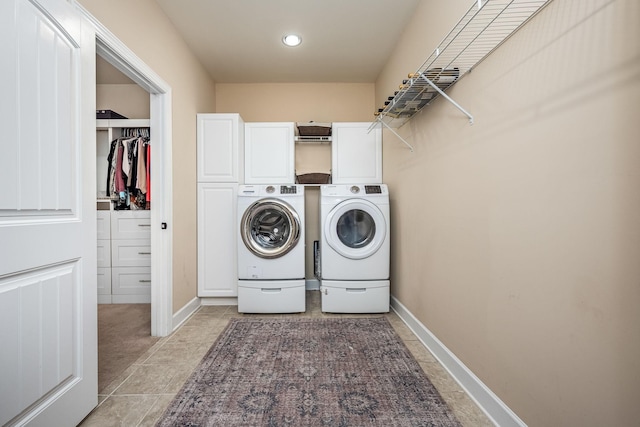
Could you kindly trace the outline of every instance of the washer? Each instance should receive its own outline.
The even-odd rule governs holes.
[[[390,254],[389,223],[389,199],[387,186],[383,184],[377,185],[321,185],[320,208],[321,234],[320,247],[320,265],[322,312],[359,313],[389,312],[389,264]]]
[[[240,185],[238,193],[238,221],[239,225],[238,242],[238,311],[245,313],[284,313],[305,311],[305,280],[304,185]]]

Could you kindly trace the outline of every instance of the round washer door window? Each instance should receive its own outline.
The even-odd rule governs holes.
[[[374,204],[366,200],[348,200],[341,203],[331,210],[325,221],[325,237],[329,246],[341,255],[351,259],[364,259],[375,253],[381,246],[386,235],[386,224],[383,214]]]
[[[262,258],[277,258],[283,256],[296,246],[300,237],[301,226],[298,214],[290,205],[279,199],[266,198],[258,201],[249,206],[243,215],[240,226],[240,230],[243,242],[253,254]]]

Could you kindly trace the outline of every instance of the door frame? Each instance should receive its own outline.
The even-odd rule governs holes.
[[[172,98],[171,87],[120,40],[81,5],[77,1],[73,0],[75,6],[95,28],[96,36],[96,53],[144,89],[150,93],[150,125],[153,138],[153,148],[151,152],[151,180],[153,184],[153,198],[151,215],[151,336],[168,336],[173,331],[172,289],[173,291],[172,256],[173,239],[171,226],[173,217],[172,212]],[[87,166],[95,169],[95,163]]]

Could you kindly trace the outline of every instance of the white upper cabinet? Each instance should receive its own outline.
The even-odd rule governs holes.
[[[246,123],[245,128],[245,184],[295,184],[294,129],[294,122],[279,123],[275,122],[267,123]]]
[[[238,113],[231,114],[197,114],[197,182],[230,182],[241,183],[244,176],[243,170],[244,162],[244,122]]]
[[[332,128],[332,184],[382,184],[382,131],[378,126],[369,132],[370,121],[369,122],[333,123]]]

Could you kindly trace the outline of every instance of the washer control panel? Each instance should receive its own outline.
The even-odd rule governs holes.
[[[365,185],[365,194],[382,194],[382,190],[381,186],[377,185]]]
[[[294,185],[290,186],[286,186],[282,185],[284,186],[280,186],[280,194],[296,194],[297,192],[297,187]]]

